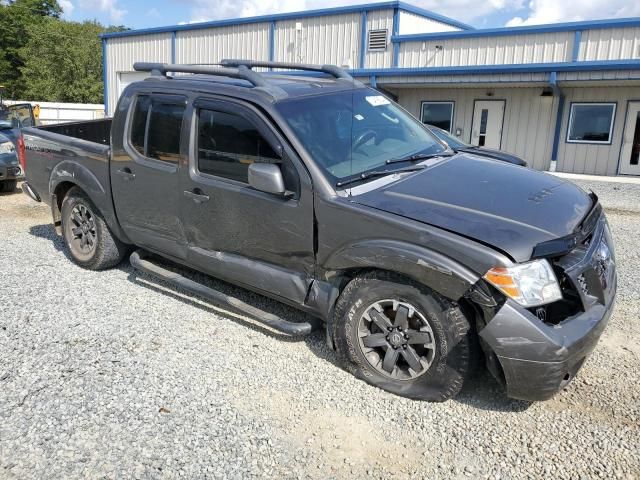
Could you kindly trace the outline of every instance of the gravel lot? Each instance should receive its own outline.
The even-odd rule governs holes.
[[[128,264],[107,272],[96,273],[79,269],[66,258],[62,242],[53,232],[48,209],[19,193],[0,196],[0,461],[0,478],[245,478],[249,477],[322,478],[640,478],[640,185],[590,183],[606,207],[616,242],[620,285],[617,309],[600,344],[570,388],[548,402],[531,404],[507,399],[489,375],[481,372],[457,399],[438,405],[403,399],[368,386],[339,369],[320,332],[304,340],[284,338],[255,324],[188,297],[134,272]],[[259,306],[299,319],[301,314],[249,293],[225,287]]]

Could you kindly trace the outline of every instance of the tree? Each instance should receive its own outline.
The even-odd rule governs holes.
[[[58,18],[62,12],[57,0],[0,0],[0,84],[4,84],[8,95],[15,98],[23,93],[23,86],[19,68],[25,65],[19,51],[28,43],[30,27],[41,22],[47,18]]]
[[[88,103],[103,103],[102,58],[101,40],[98,36],[106,30],[97,22],[86,22],[82,23],[62,21],[55,19],[48,19],[41,23],[35,24],[29,28],[29,40],[19,53],[25,60],[21,70],[26,98],[48,101]]]

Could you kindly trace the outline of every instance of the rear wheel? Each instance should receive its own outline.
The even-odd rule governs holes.
[[[17,180],[6,180],[2,182],[0,182],[0,191],[3,192],[14,192],[17,186]]]
[[[399,395],[415,399],[434,401],[444,401],[458,394],[471,369],[472,350],[474,346],[470,323],[456,304],[445,299],[426,287],[400,276],[384,272],[375,272],[353,279],[343,291],[336,306],[334,322],[334,339],[339,358],[347,370],[370,384]]]
[[[126,246],[113,236],[102,216],[93,203],[83,191],[75,187],[68,192],[63,201],[61,210],[63,237],[73,259],[78,265],[91,270],[101,270],[115,266],[122,261],[127,250]]]

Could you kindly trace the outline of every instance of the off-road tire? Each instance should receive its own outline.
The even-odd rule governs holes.
[[[113,235],[100,212],[86,194],[80,188],[72,187],[63,200],[61,209],[62,229],[64,240],[70,254],[75,263],[84,268],[91,270],[101,270],[113,267],[122,261],[128,250],[127,246],[120,241]],[[86,252],[82,252],[74,240],[73,228],[77,228],[72,219],[72,213],[76,207],[80,209],[86,209],[89,213],[94,225],[95,247]]]
[[[17,180],[7,180],[0,182],[0,192],[3,192],[10,193],[15,191],[17,186]]]
[[[333,335],[338,357],[343,367],[357,377],[375,386],[398,395],[414,399],[441,402],[456,396],[469,376],[476,358],[475,352],[476,338],[470,323],[457,304],[444,298],[428,288],[402,276],[386,272],[370,272],[351,280],[344,289],[336,303],[333,325]],[[370,305],[383,299],[393,299],[410,304],[425,318],[431,328],[436,346],[432,361],[426,372],[414,379],[395,380],[384,375],[369,362],[359,342],[358,325],[363,314]]]

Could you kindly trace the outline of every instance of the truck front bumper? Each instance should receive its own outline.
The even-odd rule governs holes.
[[[574,377],[596,345],[611,315],[614,306],[617,287],[616,267],[611,236],[603,214],[590,242],[559,262],[566,280],[574,285],[582,305],[582,311],[555,324],[546,323],[527,309],[509,299],[479,333],[486,353],[494,354],[501,367],[508,396],[531,401],[546,400],[565,387]]]
[[[507,393],[509,397],[532,401],[546,400],[568,385],[595,347],[609,319],[614,305],[613,301],[607,306],[601,305],[592,307],[589,311],[555,326],[546,325],[535,316],[512,301],[508,301],[490,323],[480,332],[480,336],[491,348],[502,368]]]
[[[11,180],[16,180],[22,178],[22,172],[20,167],[16,165],[10,165],[8,166],[0,166],[0,181]]]

